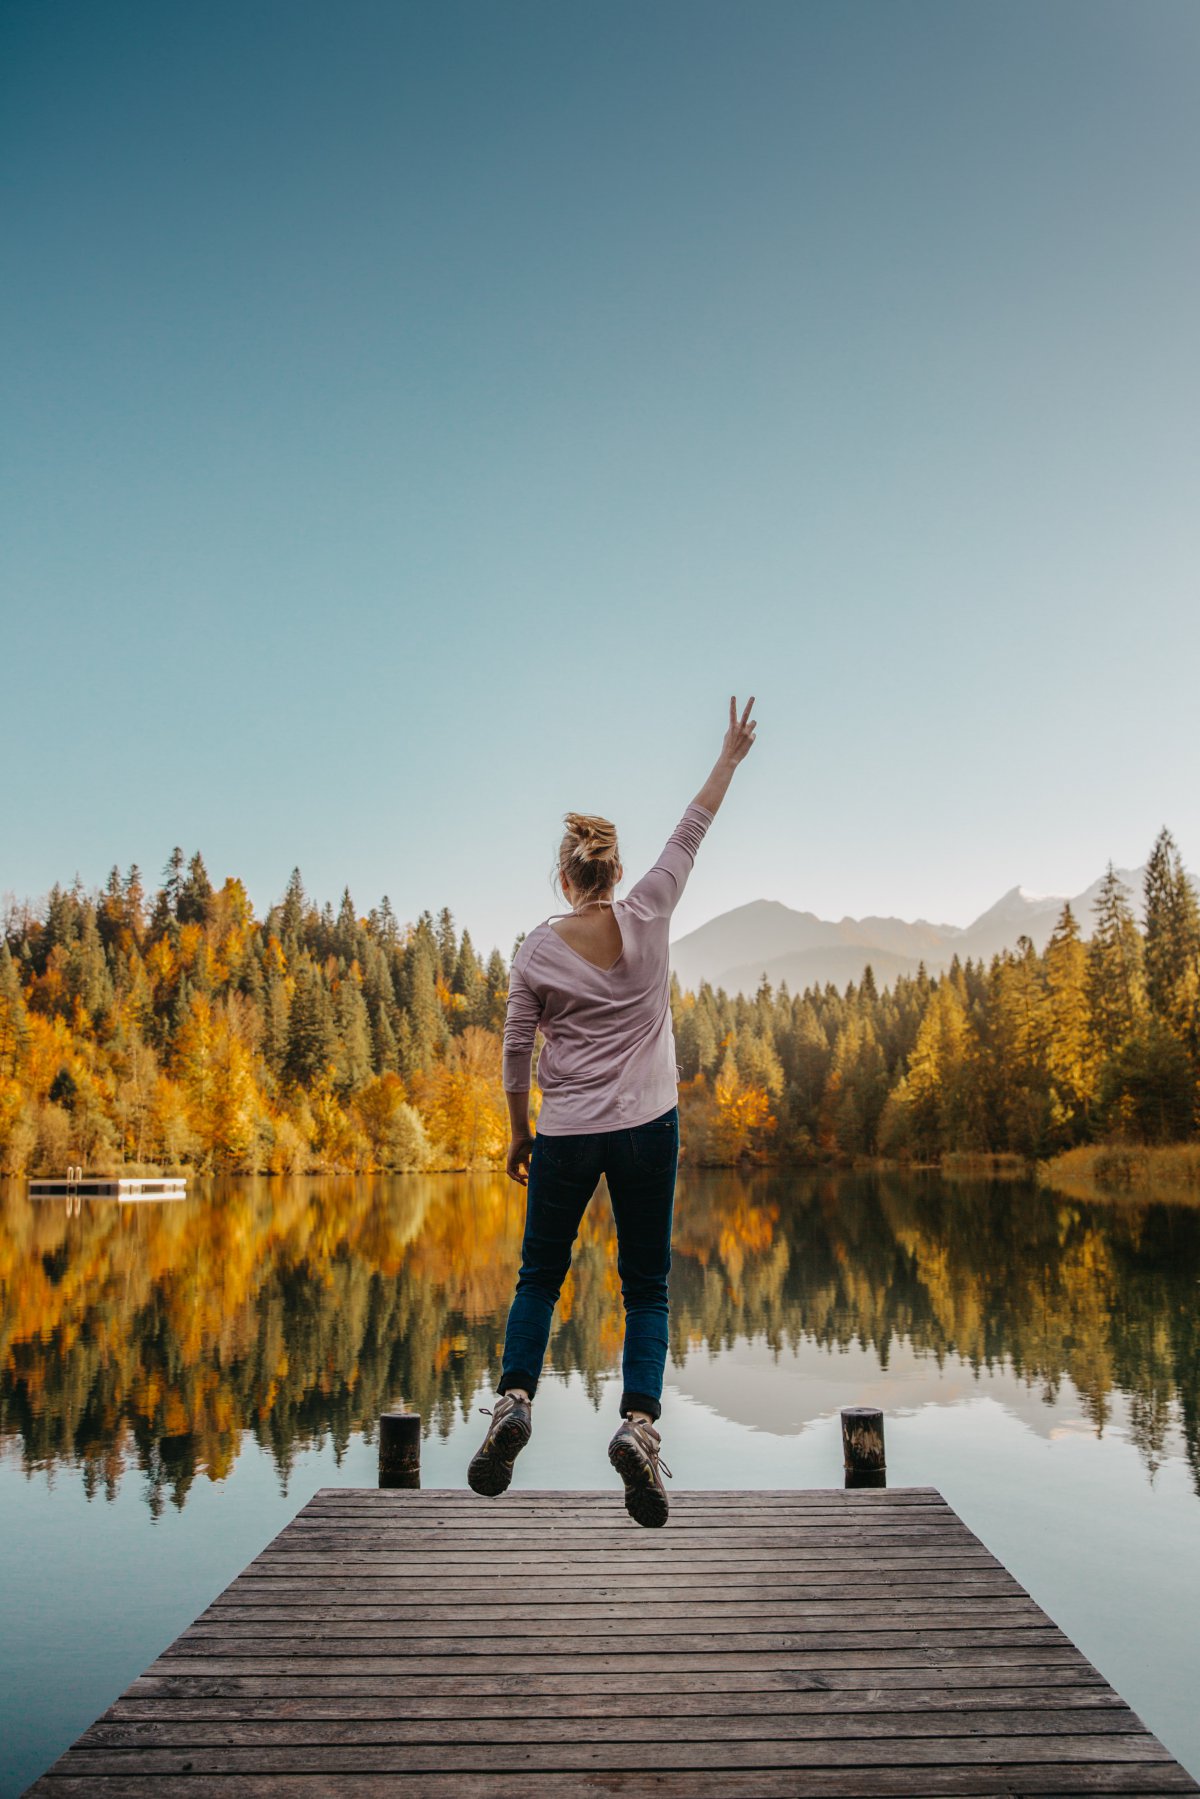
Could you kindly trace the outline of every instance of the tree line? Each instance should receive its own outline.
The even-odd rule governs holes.
[[[950,1153],[1013,1154],[1033,1159],[1111,1137],[1144,1143],[1184,1142],[1196,1133],[1200,1080],[1200,915],[1195,886],[1167,829],[1162,830],[1146,865],[1140,923],[1130,894],[1110,864],[1097,897],[1090,939],[1066,903],[1042,952],[1027,937],[989,962],[956,959],[938,978],[920,970],[879,992],[871,970],[841,991],[831,984],[794,995],[763,982],[756,996],[730,996],[706,987],[676,999],[676,1038],[686,1082],[680,1093],[686,1132],[699,1159],[728,1163],[746,1158],[797,1160],[880,1155],[933,1161]]]
[[[337,910],[311,901],[296,870],[282,899],[260,920],[236,877],[214,888],[201,856],[174,852],[152,897],[137,870],[113,871],[101,892],[55,886],[42,906],[9,905],[0,950],[0,1174],[143,1165],[254,1172],[408,1170],[494,1166],[504,1158],[508,1127],[499,1071],[508,969],[498,949],[483,958],[447,908],[402,925],[387,899],[361,917],[346,891]],[[1152,1143],[1184,1140],[1195,1134],[1200,1083],[1200,906],[1173,839],[1163,830],[1147,865],[1140,917],[1110,864],[1088,940],[1068,904],[1041,953],[1027,938],[989,962],[956,961],[938,977],[921,970],[880,991],[868,966],[860,982],[789,993],[764,981],[753,997],[671,986],[685,1157],[703,1163],[805,1161],[885,1155],[929,1160],[958,1151],[1039,1156],[1111,1136]]]

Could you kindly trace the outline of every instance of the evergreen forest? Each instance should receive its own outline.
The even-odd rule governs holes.
[[[8,904],[0,947],[0,1174],[144,1167],[271,1173],[469,1169],[503,1165],[508,1122],[500,1075],[508,969],[498,949],[483,958],[446,908],[403,925],[386,899],[362,917],[346,891],[337,910],[311,901],[296,870],[282,899],[260,919],[236,877],[214,888],[201,856],[173,852],[156,893],[147,893],[137,868],[112,872],[102,892],[56,886],[42,905]],[[1165,828],[1152,849],[1141,895],[1130,894],[1109,865],[1088,938],[1067,905],[1042,952],[1025,938],[986,965],[970,961],[878,988],[869,967],[860,982],[792,993],[764,982],[754,996],[672,987],[684,1159],[711,1165],[840,1161],[881,1156],[932,1162],[957,1152],[1040,1158],[1092,1142],[1173,1143],[1195,1136],[1200,1089],[1200,915],[1195,886]]]

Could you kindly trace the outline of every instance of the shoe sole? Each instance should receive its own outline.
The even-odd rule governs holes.
[[[467,1476],[469,1487],[480,1496],[495,1497],[506,1491],[511,1481],[515,1457],[529,1440],[530,1432],[514,1419],[499,1426],[488,1449],[478,1451],[468,1467]]]
[[[626,1510],[636,1523],[645,1528],[660,1528],[667,1523],[669,1508],[666,1496],[654,1482],[652,1466],[627,1438],[609,1446],[609,1461],[624,1482]]]

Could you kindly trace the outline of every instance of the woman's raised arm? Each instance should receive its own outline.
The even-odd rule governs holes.
[[[727,791],[735,769],[748,753],[755,740],[756,721],[750,716],[754,705],[754,695],[749,699],[739,719],[735,697],[730,697],[729,722],[720,754],[707,780],[695,797],[694,803],[715,814]]]

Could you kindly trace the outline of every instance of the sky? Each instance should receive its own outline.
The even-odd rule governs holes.
[[[651,862],[718,754],[729,695],[757,695],[758,739],[709,834],[676,917],[676,935],[758,896],[834,917],[876,912],[965,924],[1011,886],[1074,894],[1113,861],[1136,867],[1166,822],[1192,865],[1200,856],[1200,232],[1200,10],[1192,1],[854,0],[449,3],[7,0],[0,4],[0,542],[0,891],[31,898],[77,873],[88,886],[136,860],[153,883],[176,842],[268,906],[298,863],[310,894],[366,910],[387,892],[401,919],[448,904],[481,949],[501,948],[559,906],[549,882],[564,811],[597,811],[615,820],[631,876]]]

